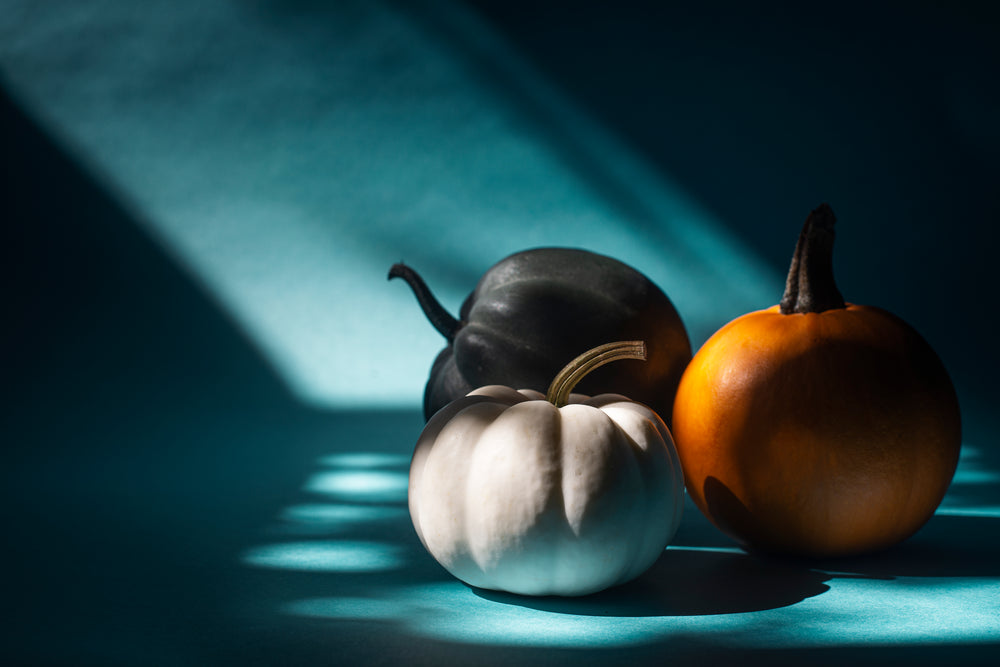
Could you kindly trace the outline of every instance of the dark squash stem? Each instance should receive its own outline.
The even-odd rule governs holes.
[[[824,203],[810,213],[800,234],[787,278],[784,294],[780,304],[780,312],[785,315],[794,314],[818,313],[828,310],[845,308],[846,304],[835,283],[833,272],[833,253],[835,216],[830,206]]]
[[[392,265],[388,275],[388,279],[401,278],[410,286],[427,318],[438,332],[442,334],[450,343],[454,341],[455,336],[461,327],[461,322],[452,316],[440,303],[432,293],[422,278],[411,268],[401,263]]]

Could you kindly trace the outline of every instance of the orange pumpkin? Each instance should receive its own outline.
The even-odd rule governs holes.
[[[695,355],[680,381],[673,413],[673,433],[691,499],[716,526],[749,549],[798,555],[829,556],[856,554],[890,547],[915,533],[934,512],[951,482],[957,463],[961,440],[959,405],[950,379],[938,356],[918,333],[899,318],[878,308],[845,303],[833,280],[832,259],[834,214],[825,203],[810,214],[799,238],[781,305],[738,317],[714,334]]]

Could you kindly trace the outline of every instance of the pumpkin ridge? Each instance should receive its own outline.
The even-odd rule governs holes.
[[[618,407],[613,403],[598,409],[612,423],[616,431],[620,445],[627,452],[630,463],[631,475],[636,485],[635,495],[638,499],[639,512],[632,511],[629,516],[656,516],[652,511],[654,489],[650,485],[645,467],[652,453],[641,447],[630,431],[631,424],[625,424],[605,408],[609,407],[614,411],[620,411],[639,421],[642,425],[652,425],[658,433],[659,427],[647,417],[625,407]],[[615,581],[623,582],[632,579],[644,570],[644,557],[651,547],[658,547],[658,533],[649,527],[641,525],[631,531],[642,535],[641,539],[628,545],[628,551]]]
[[[466,533],[474,561],[485,577],[510,576],[511,572],[522,572],[537,555],[537,536],[551,530],[553,521],[553,487],[559,485],[552,465],[558,465],[547,443],[551,442],[551,429],[558,429],[558,411],[547,402],[526,400],[512,405],[498,401],[504,408],[481,433],[471,453],[470,472],[466,479],[466,505],[475,511],[466,514]],[[506,483],[497,477],[505,472],[515,476]],[[535,471],[535,475],[524,478],[525,471]],[[520,485],[529,480],[533,485],[526,487]],[[526,424],[534,425],[531,431],[525,429]],[[515,460],[520,454],[527,458]]]
[[[677,517],[684,489],[670,460],[669,434],[654,412],[623,397],[597,397],[626,417],[621,423],[582,396],[560,409],[536,392],[523,393],[508,387],[487,385],[450,404],[433,416],[420,436],[411,467],[410,512],[426,549],[454,576],[472,586],[528,595],[583,596],[635,578],[654,563],[676,532],[676,523],[668,524],[663,518]],[[647,443],[650,456],[642,460],[637,438]],[[430,535],[442,525],[455,528],[444,535]]]
[[[450,485],[453,493],[461,493],[464,498],[468,497],[468,472],[471,468],[476,442],[503,412],[503,406],[489,396],[471,396],[454,403],[434,416],[431,423],[435,425],[428,438],[422,437],[417,447],[426,444],[427,452],[418,475],[411,474],[411,487],[418,487],[419,497],[410,497],[410,511],[420,522],[419,535],[427,548],[441,554],[443,564],[449,571],[466,573],[481,570],[468,539],[469,514],[464,509],[471,506],[468,502],[452,503],[452,512],[462,512],[460,517],[450,516],[449,525],[435,526],[436,515],[439,510],[439,498],[450,496],[443,490]],[[453,461],[446,467],[448,476],[438,480],[427,479],[426,470],[436,471],[441,459]],[[473,419],[479,429],[470,434],[466,423]],[[455,424],[464,427],[462,433],[454,434]],[[454,480],[466,477],[466,485],[456,484]],[[449,544],[454,546],[443,550],[439,547]],[[441,451],[450,445],[451,451]],[[452,542],[448,536],[458,536]],[[482,413],[474,418],[472,413]],[[432,518],[428,518],[427,508]]]

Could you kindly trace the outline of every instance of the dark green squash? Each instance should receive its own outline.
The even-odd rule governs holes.
[[[583,250],[566,248],[539,248],[510,255],[489,269],[463,304],[457,320],[441,306],[418,274],[409,267],[398,263],[390,269],[389,278],[404,278],[413,290],[429,320],[449,342],[433,363],[424,396],[424,414],[427,419],[443,406],[478,387],[494,384],[545,391],[550,380],[568,361],[587,350],[613,340],[644,340],[647,347],[647,361],[624,361],[598,369],[584,379],[577,389],[583,394],[618,393],[649,406],[669,423],[674,395],[681,376],[692,355],[688,335],[676,310],[666,295],[644,275],[618,260]]]

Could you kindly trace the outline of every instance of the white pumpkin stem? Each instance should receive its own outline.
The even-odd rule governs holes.
[[[598,367],[615,361],[629,359],[646,360],[646,347],[644,341],[622,341],[602,345],[587,351],[575,358],[558,373],[548,388],[546,399],[558,408],[565,406],[572,391],[582,378]]]

